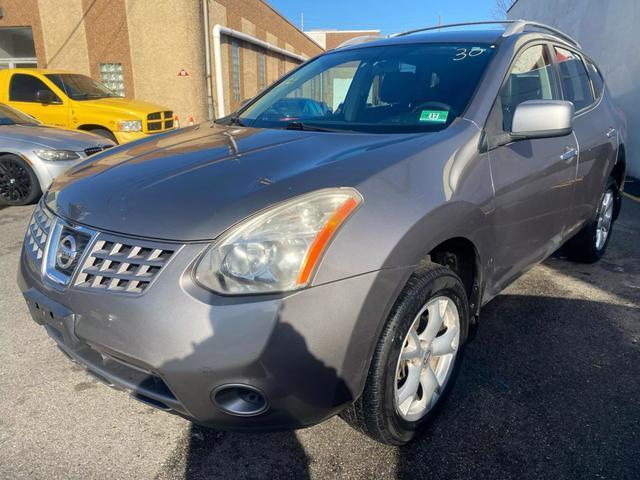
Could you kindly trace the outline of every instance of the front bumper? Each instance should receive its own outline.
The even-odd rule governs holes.
[[[112,292],[89,292],[72,288],[61,289],[46,281],[23,249],[18,277],[18,282],[35,321],[42,325],[65,353],[107,384],[126,390],[139,400],[208,426],[234,430],[287,429],[315,424],[337,413],[360,396],[378,334],[398,290],[411,272],[407,269],[388,269],[310,288],[292,294],[245,297],[222,297],[203,290],[192,282],[190,273],[192,262],[207,245],[189,244],[181,247],[148,290],[135,297]],[[265,394],[269,407],[263,414],[248,417],[229,415],[214,404],[210,396],[217,387],[228,384],[250,385]]]

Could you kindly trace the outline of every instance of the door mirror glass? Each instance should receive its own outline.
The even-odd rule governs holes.
[[[54,103],[55,100],[53,92],[49,90],[38,90],[36,93],[36,97],[37,101],[43,104],[49,104]]]
[[[555,100],[530,100],[521,103],[517,106],[513,114],[511,135],[513,140],[564,136],[570,134],[573,128],[574,106],[572,102]]]

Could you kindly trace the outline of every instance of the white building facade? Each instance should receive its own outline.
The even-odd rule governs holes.
[[[575,38],[581,45],[586,53],[593,58],[602,70],[609,89],[618,106],[625,112],[628,121],[627,160],[628,174],[640,179],[640,42],[637,35],[640,31],[640,0],[517,0],[508,13],[509,19],[522,19],[541,22],[556,27]]]

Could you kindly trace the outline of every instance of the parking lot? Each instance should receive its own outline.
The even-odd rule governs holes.
[[[236,434],[203,429],[139,403],[95,381],[60,353],[41,327],[32,322],[15,282],[22,238],[32,207],[0,209],[0,478],[191,478],[582,478],[640,478],[640,258],[637,247],[640,236],[640,204],[627,197],[606,256],[597,265],[575,265],[556,256],[528,273],[484,309],[478,334],[466,351],[462,371],[448,403],[426,436],[403,450],[379,445],[352,430],[338,418],[306,430],[268,434]]]

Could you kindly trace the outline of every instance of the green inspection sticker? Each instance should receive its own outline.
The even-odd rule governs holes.
[[[439,110],[422,110],[419,120],[422,122],[439,123],[446,123],[448,116],[449,111]]]

